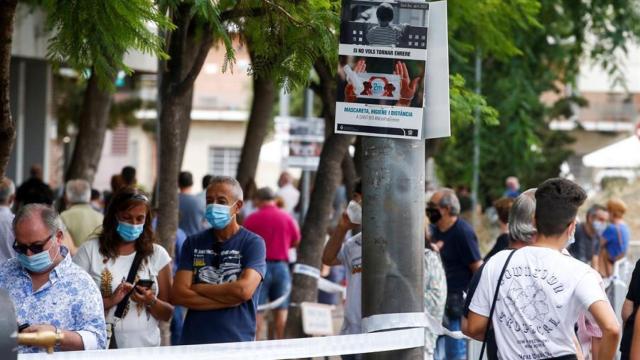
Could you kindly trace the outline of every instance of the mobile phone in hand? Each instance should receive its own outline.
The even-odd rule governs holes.
[[[144,287],[145,288],[149,289],[153,286],[154,282],[153,280],[149,279],[141,279],[137,281],[136,286]]]
[[[30,326],[30,324],[28,323],[22,323],[24,324],[19,324],[18,326],[18,330],[19,334],[21,332]]]

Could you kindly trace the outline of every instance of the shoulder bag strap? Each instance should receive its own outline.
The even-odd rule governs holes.
[[[517,250],[512,250],[507,258],[499,276],[495,292],[493,298],[487,325],[484,336],[484,338],[479,358],[479,360],[482,360],[486,346],[487,342],[487,338],[490,330],[492,326],[492,318],[495,308],[500,287],[502,279],[509,263],[512,257]]]
[[[126,282],[133,284],[135,277],[137,273],[142,260],[141,252],[138,251],[135,256],[127,277]],[[127,303],[128,303],[131,293],[129,292],[118,304],[114,316],[118,319],[122,317]]]

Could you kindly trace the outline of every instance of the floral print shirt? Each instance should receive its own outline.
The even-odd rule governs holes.
[[[49,274],[49,281],[39,289],[33,292],[31,276],[20,264],[15,257],[0,265],[0,288],[6,290],[14,304],[18,324],[25,324],[36,325],[41,324],[52,325],[62,330],[77,332],[82,338],[86,350],[101,349],[106,348],[106,330],[102,298],[99,289],[87,273],[72,262],[67,248],[61,246],[61,252],[64,258]],[[45,348],[19,346],[18,352],[23,353],[44,352]]]
[[[447,295],[447,287],[446,278],[440,255],[436,252],[429,249],[425,249],[424,254],[424,304],[425,312],[429,313],[432,317],[441,321],[443,319],[446,299]],[[426,328],[425,337],[425,359],[432,359],[438,336],[430,328]]]

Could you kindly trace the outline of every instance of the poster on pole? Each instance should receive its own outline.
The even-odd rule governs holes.
[[[277,117],[275,122],[277,138],[281,140],[284,148],[283,155],[284,153],[283,163],[286,167],[299,168],[306,170],[316,170],[318,166],[323,144],[325,137],[325,123],[324,119],[312,117],[313,118],[289,117]]]
[[[429,3],[421,1],[342,0],[341,29],[339,51],[339,74],[342,81],[338,82],[335,133],[411,139],[423,139],[424,83],[426,67],[429,18]]]

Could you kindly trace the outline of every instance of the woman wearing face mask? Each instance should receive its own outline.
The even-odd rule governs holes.
[[[102,293],[108,332],[111,332],[108,346],[117,348],[160,346],[160,338],[159,321],[169,321],[173,312],[173,307],[168,301],[172,280],[170,263],[171,259],[165,249],[155,243],[155,236],[152,230],[149,199],[140,190],[129,187],[121,190],[114,195],[104,217],[102,229],[96,238],[88,240],[78,251],[74,258],[74,262],[87,271],[92,277]]]

